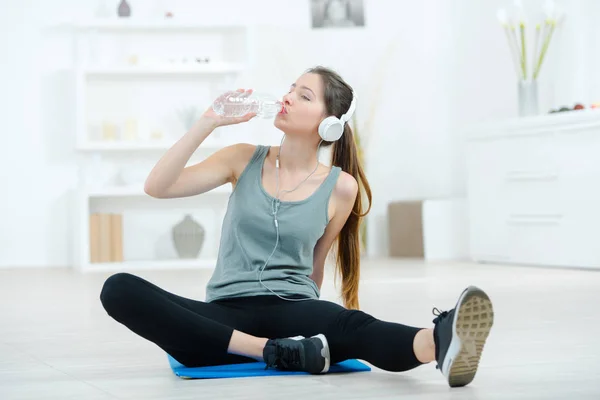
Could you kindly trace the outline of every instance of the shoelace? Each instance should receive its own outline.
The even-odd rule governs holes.
[[[432,310],[432,314],[436,316],[437,317],[433,319],[433,323],[437,323],[442,320],[448,315],[448,311],[442,311],[440,310],[436,307],[435,306]],[[436,362],[436,369],[440,369],[439,363],[438,365]]]
[[[434,318],[433,323],[436,323],[441,320],[448,315],[448,311],[441,311],[436,307],[434,307],[432,311],[433,315],[437,316]]]
[[[296,367],[301,367],[300,347],[293,346],[295,347],[290,347],[278,345],[276,348],[274,357],[270,357],[266,360],[266,365],[265,369],[272,367],[281,367],[285,368]]]
[[[284,368],[297,367],[301,366],[300,347],[279,347],[278,350],[278,358]]]

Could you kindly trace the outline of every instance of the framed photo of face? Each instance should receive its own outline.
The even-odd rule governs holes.
[[[311,0],[312,24],[312,28],[340,28],[363,27],[365,24],[364,7],[363,0]]]

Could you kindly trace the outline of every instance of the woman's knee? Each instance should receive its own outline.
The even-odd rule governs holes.
[[[368,325],[378,320],[370,315],[362,311],[358,310],[344,310],[339,313],[336,323],[339,329],[344,332],[354,332],[358,329],[363,328]]]
[[[109,277],[104,283],[100,295],[100,300],[104,308],[110,315],[124,306],[124,302],[126,302],[128,296],[131,296],[132,292],[132,284],[135,284],[136,280],[136,276],[126,273],[118,273]]]

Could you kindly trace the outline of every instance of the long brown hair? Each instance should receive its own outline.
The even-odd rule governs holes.
[[[372,199],[371,190],[360,161],[351,126],[346,122],[342,137],[334,142],[323,142],[322,147],[333,145],[332,154],[332,165],[337,166],[354,177],[358,183],[359,189],[352,211],[341,231],[337,239],[336,264],[336,274],[342,277],[342,295],[345,307],[349,309],[359,309],[360,254],[360,228],[362,220],[370,210]],[[321,66],[317,66],[306,71],[321,76],[324,90],[324,99],[327,116],[334,115],[339,118],[348,111],[352,100],[352,88],[336,72]],[[363,191],[369,203],[367,210],[363,212]]]

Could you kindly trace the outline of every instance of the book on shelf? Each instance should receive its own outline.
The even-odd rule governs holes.
[[[94,213],[90,215],[90,259],[91,263],[119,262],[123,261],[123,220],[121,214],[98,213]]]

